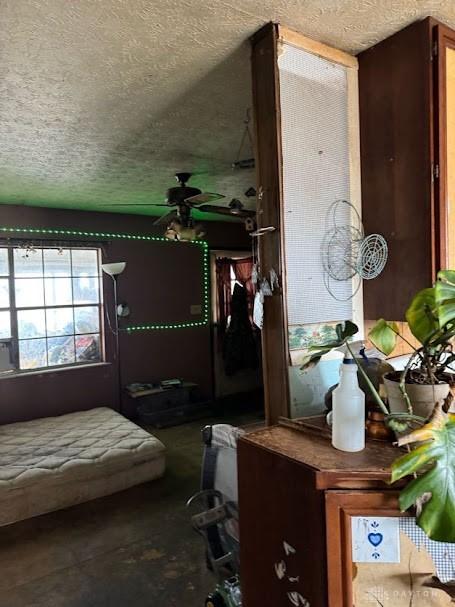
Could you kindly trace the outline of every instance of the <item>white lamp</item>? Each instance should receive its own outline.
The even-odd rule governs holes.
[[[112,278],[114,289],[114,304],[115,330],[111,326],[108,310],[107,311],[108,324],[115,337],[115,344],[117,365],[119,408],[120,414],[122,411],[122,390],[121,367],[120,360],[119,337],[118,309],[117,294],[117,278],[124,270],[126,266],[126,262],[116,262],[114,263],[102,264],[101,267],[103,271]]]
[[[126,262],[115,262],[117,263],[112,263],[102,264],[101,269],[107,274],[112,277],[116,276],[122,273],[124,270],[126,266]]]

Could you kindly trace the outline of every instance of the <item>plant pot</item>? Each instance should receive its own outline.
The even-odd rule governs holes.
[[[385,415],[382,411],[374,409],[369,411],[366,423],[366,429],[368,437],[374,440],[387,441],[391,442],[394,440],[395,436],[392,430],[386,426],[385,421]]]
[[[435,404],[440,401],[444,401],[448,396],[450,388],[448,383],[443,383],[432,385],[406,383],[405,387],[413,408],[413,413],[426,419],[430,416],[433,411]],[[384,385],[386,390],[390,412],[395,413],[408,411],[406,402],[400,390],[399,381],[390,377],[393,374],[386,374],[384,377]]]

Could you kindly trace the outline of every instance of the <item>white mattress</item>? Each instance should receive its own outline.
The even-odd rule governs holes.
[[[0,525],[18,520],[105,495],[160,476],[164,473],[165,461],[165,447],[159,440],[111,409],[103,407],[67,415],[0,426]]]

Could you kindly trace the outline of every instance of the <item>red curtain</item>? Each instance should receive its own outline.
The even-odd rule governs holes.
[[[231,276],[230,276],[232,260],[228,258],[216,258],[216,276],[218,300],[218,309],[219,323],[221,331],[225,331],[228,318],[230,314],[231,300]]]
[[[254,298],[254,286],[252,281],[253,257],[248,257],[248,258],[236,260],[232,260],[232,265],[236,279],[245,287],[247,295],[248,311],[251,322],[252,321]]]

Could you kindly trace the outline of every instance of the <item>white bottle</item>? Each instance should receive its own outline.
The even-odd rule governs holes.
[[[332,394],[333,411],[332,420],[332,445],[337,449],[349,452],[355,452],[363,450],[365,446],[365,395],[359,386],[357,375],[358,368],[350,354],[346,352],[341,369],[340,380],[339,384]]]

